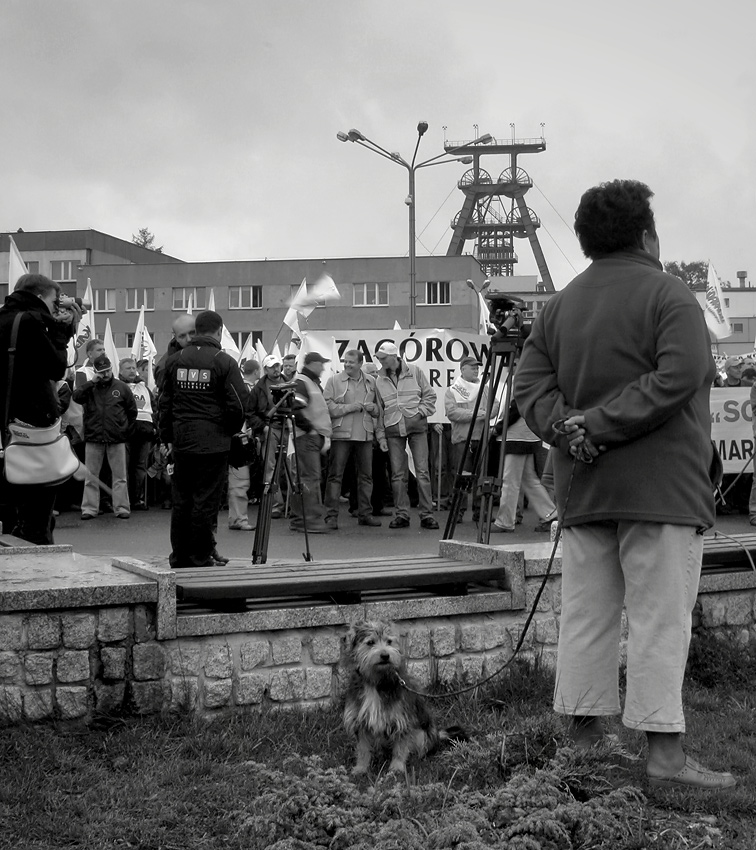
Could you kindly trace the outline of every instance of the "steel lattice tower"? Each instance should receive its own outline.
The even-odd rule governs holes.
[[[540,220],[533,210],[526,205],[525,196],[534,183],[526,171],[516,165],[519,154],[543,152],[546,147],[545,138],[513,139],[509,141],[494,139],[491,144],[482,147],[462,141],[450,141],[443,143],[446,150],[456,149],[455,155],[473,157],[473,167],[462,175],[458,185],[465,197],[463,206],[451,223],[453,233],[446,256],[462,256],[466,240],[475,240],[474,254],[484,272],[490,276],[512,276],[518,259],[514,249],[513,238],[528,238],[541,278],[547,291],[554,291],[552,279],[537,236]],[[509,156],[509,167],[505,168],[494,182],[488,172],[479,166],[481,156]]]

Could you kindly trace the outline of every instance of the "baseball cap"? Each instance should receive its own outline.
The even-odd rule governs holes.
[[[106,371],[112,368],[111,363],[107,355],[103,354],[95,359],[92,364],[95,372],[101,373]]]
[[[393,343],[389,342],[384,342],[378,348],[375,353],[377,357],[381,358],[387,356],[398,356],[398,350],[397,346]]]
[[[325,363],[330,362],[330,359],[323,357],[320,353],[316,352],[310,352],[305,355],[304,361],[304,365],[308,365],[315,362]]]
[[[277,365],[281,365],[282,362],[280,357],[270,354],[265,357],[262,362],[262,367],[271,367]]]
[[[467,356],[462,358],[460,362],[460,368],[466,365],[476,365],[480,366],[481,364],[480,360],[473,356]]]

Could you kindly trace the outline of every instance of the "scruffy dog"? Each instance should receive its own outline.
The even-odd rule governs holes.
[[[347,641],[352,668],[345,699],[344,720],[346,731],[357,738],[355,775],[367,774],[375,748],[391,749],[390,772],[404,772],[407,759],[413,755],[423,758],[443,741],[466,738],[464,732],[457,727],[439,731],[422,695],[411,692],[419,689],[407,676],[398,638],[390,625],[381,621],[367,622],[355,623],[348,636]],[[413,690],[407,690],[399,677]]]

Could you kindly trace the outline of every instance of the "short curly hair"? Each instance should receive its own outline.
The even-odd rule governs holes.
[[[623,250],[642,247],[642,237],[644,230],[656,237],[654,214],[649,203],[653,193],[646,184],[635,180],[613,180],[588,189],[583,195],[576,212],[574,229],[578,237],[583,252],[589,259]]]

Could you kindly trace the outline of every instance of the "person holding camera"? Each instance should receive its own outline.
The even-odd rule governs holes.
[[[0,414],[4,432],[13,420],[36,427],[50,427],[61,413],[56,384],[64,378],[66,371],[67,343],[74,334],[81,315],[81,309],[74,299],[62,296],[59,284],[40,274],[21,275],[0,309],[0,372],[3,389],[0,393]],[[32,543],[41,545],[53,543],[55,487],[39,485],[11,485],[1,477],[3,529]],[[9,384],[9,351],[14,323],[19,315],[12,379]],[[7,433],[2,433],[3,445],[7,442]]]
[[[73,392],[72,399],[82,406],[85,444],[85,463],[92,475],[98,478],[106,456],[112,477],[113,505],[116,518],[129,519],[131,511],[128,486],[126,445],[133,431],[138,413],[137,404],[130,388],[126,383],[114,377],[112,365],[107,355],[102,354],[93,361],[93,377]],[[100,483],[93,478],[88,478],[84,488],[81,512],[81,520],[93,520],[98,514],[100,506]]]
[[[619,714],[618,647],[624,606],[628,621],[627,682],[623,718],[625,726],[645,732],[648,745],[646,771],[650,785],[717,790],[736,785],[735,777],[706,768],[684,753],[681,736],[685,729],[682,689],[701,568],[704,531],[714,524],[713,480],[718,460],[710,438],[709,392],[715,371],[704,315],[693,293],[677,278],[664,272],[649,187],[635,180],[617,180],[586,190],[575,213],[575,232],[591,265],[547,302],[534,322],[514,377],[514,397],[527,424],[543,439],[552,444],[557,505],[563,526],[562,595],[554,710],[571,717],[575,745],[586,749],[603,737],[602,717]]]
[[[261,439],[264,463],[264,481],[272,481],[276,460],[276,454],[280,447],[285,451],[289,430],[287,424],[282,428],[280,423],[273,423],[272,418],[275,406],[272,390],[272,386],[282,383],[282,361],[277,355],[269,354],[262,361],[263,374],[252,389],[248,405],[248,419],[253,435]],[[280,468],[281,477],[275,488],[271,513],[272,519],[282,519],[285,513],[285,504],[281,484],[285,479],[284,458]]]
[[[248,392],[236,361],[221,349],[223,319],[217,312],[206,310],[196,315],[196,334],[189,344],[168,359],[158,400],[160,436],[165,457],[173,457],[170,566],[175,568],[213,566],[216,562],[214,532],[227,475],[228,458],[232,436],[243,428]]]

